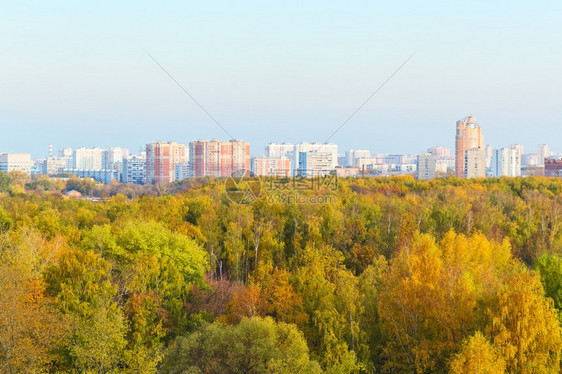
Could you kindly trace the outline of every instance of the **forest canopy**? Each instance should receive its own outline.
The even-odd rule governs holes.
[[[542,177],[469,180],[451,178],[420,182],[409,177],[341,179],[326,204],[294,204],[270,201],[267,191],[249,205],[236,204],[225,195],[224,181],[211,179],[160,187],[102,186],[76,179],[31,181],[0,173],[0,373],[495,373],[547,373],[560,372],[562,291],[562,180]],[[67,198],[63,192],[80,189],[84,198]]]

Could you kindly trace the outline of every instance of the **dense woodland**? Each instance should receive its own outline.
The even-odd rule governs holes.
[[[555,373],[560,371],[562,290],[562,179],[532,178],[465,180],[451,178],[420,182],[409,177],[339,179],[337,190],[320,192],[336,196],[331,204],[285,204],[268,202],[268,191],[250,205],[235,204],[226,197],[223,181],[210,179],[157,187],[119,185],[101,186],[82,180],[29,180],[24,174],[0,174],[0,373],[478,373]],[[73,189],[102,200],[69,199],[61,193]]]

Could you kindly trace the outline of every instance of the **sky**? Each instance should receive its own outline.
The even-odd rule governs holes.
[[[411,54],[415,55],[332,139],[341,149],[368,149],[377,153],[419,153],[436,144],[454,148],[455,121],[474,114],[483,130],[485,143],[499,148],[514,143],[524,144],[527,152],[536,152],[537,144],[549,143],[551,150],[562,152],[562,70],[562,1],[418,1],[315,1],[141,1],[21,1],[3,3],[0,20],[0,152],[30,152],[34,158],[47,156],[49,142],[55,150],[65,147],[123,146],[135,151],[151,140],[187,142],[197,139],[230,139],[230,135],[252,143],[252,154],[261,154],[267,142],[324,142]],[[219,122],[224,131],[146,54],[150,54]]]

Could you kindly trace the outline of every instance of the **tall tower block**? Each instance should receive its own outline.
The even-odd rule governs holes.
[[[466,162],[466,151],[474,149],[484,149],[484,141],[482,131],[480,127],[477,123],[475,117],[471,116],[468,116],[456,122],[456,140],[455,151],[456,160],[455,164],[456,168],[456,176],[461,178],[466,176],[465,170]]]

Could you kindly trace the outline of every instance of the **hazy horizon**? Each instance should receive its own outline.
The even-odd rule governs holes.
[[[229,138],[146,54],[148,50],[233,136],[252,143],[252,154],[260,154],[267,142],[322,142],[414,51],[415,56],[331,141],[339,145],[342,152],[350,148],[367,149],[379,153],[419,153],[436,144],[454,148],[455,121],[472,113],[483,128],[485,143],[499,148],[514,143],[524,144],[526,152],[535,152],[538,144],[547,143],[553,151],[562,150],[553,140],[562,136],[558,98],[562,92],[562,78],[558,71],[562,61],[562,52],[556,49],[562,33],[562,4],[552,1],[447,2],[438,0],[424,5],[409,0],[396,5],[362,0],[347,4],[329,1],[266,3],[256,1],[199,3],[195,2],[172,2],[156,6],[148,2],[102,2],[79,4],[64,0],[47,4],[7,3],[0,15],[2,84],[0,90],[1,130],[0,151],[30,152],[35,157],[46,156],[49,142],[54,148],[88,146],[122,146],[134,151],[151,140],[173,140],[186,143],[194,139]]]

